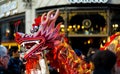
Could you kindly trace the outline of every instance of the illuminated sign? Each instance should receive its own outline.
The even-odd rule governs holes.
[[[107,0],[68,0],[68,2],[73,3],[107,3],[109,1]]]

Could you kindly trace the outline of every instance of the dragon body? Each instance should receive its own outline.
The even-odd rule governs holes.
[[[39,20],[34,22],[36,23],[34,24],[33,25],[32,31],[31,29],[32,34],[26,34],[18,32],[16,32],[15,37],[16,42],[20,44],[22,46],[26,48],[24,56],[24,60],[25,58],[27,62],[26,66],[26,70],[28,70],[28,74],[30,74],[29,70],[37,66],[32,66],[35,65],[37,65],[36,62],[42,59],[40,58],[42,55],[38,56],[40,55],[37,53],[42,53],[45,49],[47,52],[45,56],[50,62],[50,65],[56,69],[58,69],[60,73],[61,74],[90,74],[86,71],[88,71],[87,65],[84,60],[80,57],[77,56],[74,51],[71,47],[64,39],[64,35],[59,32],[60,31],[60,27],[61,23],[57,24],[57,26],[55,26],[55,24],[56,20],[59,15],[59,9],[55,12],[52,10],[47,13],[42,14],[42,16],[35,20]],[[33,63],[35,64],[32,65],[32,63]]]

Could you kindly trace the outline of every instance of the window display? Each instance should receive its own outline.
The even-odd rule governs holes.
[[[83,34],[87,35],[100,34],[102,35],[107,34],[107,21],[106,16],[107,18],[107,13],[104,11],[70,11],[69,14],[69,23],[67,27],[67,30],[69,34]]]
[[[24,19],[19,19],[21,20],[15,20],[1,23],[1,38],[2,42],[13,41],[14,39],[14,34],[16,31],[25,32],[25,24]]]

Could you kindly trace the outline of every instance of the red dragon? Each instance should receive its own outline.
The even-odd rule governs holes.
[[[31,30],[32,34],[26,34],[18,32],[15,33],[15,38],[16,42],[20,44],[20,45],[25,47],[26,48],[25,52],[26,51],[24,55],[24,60],[25,58],[27,62],[26,66],[26,70],[29,70],[36,66],[32,66],[35,65],[36,65],[37,61],[40,60],[36,54],[42,52],[46,50],[46,59],[50,61],[50,65],[56,69],[58,69],[60,74],[89,74],[88,71],[87,65],[84,60],[76,55],[74,51],[69,44],[65,41],[64,34],[61,34],[60,31],[60,27],[61,23],[57,24],[57,26],[55,26],[55,24],[56,20],[59,15],[59,9],[57,9],[55,13],[54,10],[52,10],[47,13],[42,14],[42,16],[36,19],[35,24],[33,24],[33,29]],[[28,74],[30,74],[29,71]],[[31,64],[34,63],[33,65]]]

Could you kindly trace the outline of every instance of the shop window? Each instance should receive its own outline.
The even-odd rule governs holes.
[[[77,11],[73,10],[74,11],[69,11],[69,17],[68,15],[69,19],[69,20],[67,28],[68,34],[76,34],[91,35],[95,35],[100,34],[98,35],[103,35],[107,34],[107,28],[108,30],[107,25],[107,12],[105,11],[79,11],[81,10]]]
[[[56,26],[58,23],[62,23],[61,26],[60,32],[63,33],[65,33],[65,26],[64,22],[65,22],[62,16],[59,16],[56,21],[55,24]]]
[[[6,41],[9,40],[10,30],[9,23],[5,23],[1,25],[1,35],[2,41]]]
[[[10,41],[14,41],[14,33],[18,31],[21,32],[25,32],[25,24],[24,19],[19,19],[21,20],[17,20],[6,22],[1,23],[1,38],[2,42]]]
[[[110,14],[112,14],[111,18],[112,16],[111,21],[111,26],[110,24],[111,28],[111,34],[113,34],[117,32],[120,32],[120,13],[119,15],[120,11],[112,11],[114,12]]]

